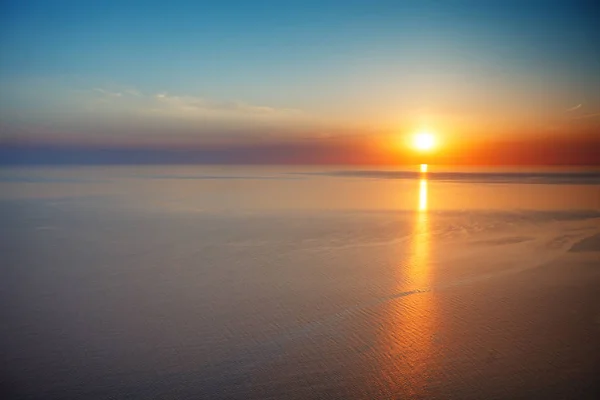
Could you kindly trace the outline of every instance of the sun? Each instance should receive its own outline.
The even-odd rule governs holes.
[[[428,151],[432,149],[435,145],[435,139],[434,135],[428,132],[419,132],[414,136],[413,145],[417,150],[424,151]]]

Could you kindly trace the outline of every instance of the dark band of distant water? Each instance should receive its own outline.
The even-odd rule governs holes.
[[[427,173],[427,180],[433,180],[455,182],[488,183],[512,183],[535,184],[574,184],[595,185],[600,184],[600,171],[554,172],[488,172],[475,171],[464,172],[434,171]],[[341,177],[352,177],[382,179],[417,179],[424,175],[416,171],[354,170],[339,170],[337,171],[303,173],[303,174],[336,176]]]

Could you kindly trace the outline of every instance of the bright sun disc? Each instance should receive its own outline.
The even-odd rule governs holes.
[[[433,135],[429,133],[422,132],[415,135],[414,140],[414,146],[416,149],[424,151],[429,150],[433,148],[435,144],[435,140]]]

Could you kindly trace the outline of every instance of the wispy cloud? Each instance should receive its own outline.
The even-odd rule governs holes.
[[[250,104],[235,100],[222,101],[187,95],[174,95],[166,93],[145,94],[134,89],[129,89],[121,91],[111,91],[99,88],[95,88],[91,99],[96,106],[121,111],[167,116],[206,119],[213,119],[246,120],[250,119],[279,121],[287,119],[301,118],[305,115],[301,110]]]
[[[73,92],[65,111],[65,117],[59,121],[62,131],[78,132],[88,140],[97,136],[99,141],[110,136],[110,140],[155,142],[172,141],[180,143],[188,141],[204,142],[246,140],[270,140],[275,137],[288,138],[311,135],[322,130],[323,122],[317,117],[301,110],[253,103],[237,100],[222,100],[187,94],[174,94],[166,92],[145,92],[129,87],[99,87]]]
[[[114,92],[106,90],[99,88],[94,88],[93,90],[98,93],[99,93],[104,96],[111,97],[121,97],[124,95],[120,92]]]
[[[86,143],[164,144],[201,143],[231,143],[281,140],[292,140],[299,137],[314,137],[328,129],[321,117],[301,110],[273,104],[266,104],[238,99],[216,99],[188,93],[150,92],[129,86],[113,85],[89,85],[85,88],[75,85],[69,86],[58,84],[38,88],[32,86],[28,92],[19,96],[28,100],[12,108],[6,107],[0,111],[0,122],[6,122],[0,129],[0,138],[17,137],[21,140],[32,140]],[[4,93],[0,98],[12,105]]]
[[[591,118],[600,117],[600,113],[592,113],[590,114],[586,114],[575,117],[573,118],[576,119],[584,119]]]
[[[584,111],[583,108],[583,104],[578,104],[565,110],[566,115],[567,113],[567,118],[571,120],[571,121],[576,120],[586,119],[593,118],[600,116],[599,112],[590,112],[583,114],[580,112]]]

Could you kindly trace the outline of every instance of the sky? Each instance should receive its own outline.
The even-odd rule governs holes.
[[[526,163],[593,163],[600,155],[600,112],[600,11],[593,1],[460,1],[296,0],[280,1],[60,1],[2,0],[0,6],[0,155],[17,160],[24,148],[36,148],[28,160],[43,159],[46,152],[81,148],[77,159],[83,162],[97,149],[108,149],[126,158],[144,151],[157,159],[175,159],[184,151],[198,150],[180,160],[270,161],[297,163],[398,163],[419,161],[405,138],[424,130],[434,133],[438,142],[436,153],[427,155],[429,162]],[[176,152],[162,158],[157,153]]]

